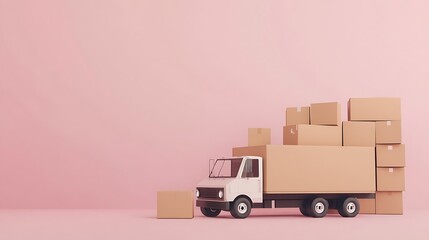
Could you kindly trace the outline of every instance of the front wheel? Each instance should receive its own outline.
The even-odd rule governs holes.
[[[230,211],[231,215],[235,218],[244,218],[248,217],[251,211],[251,205],[250,201],[246,198],[239,198],[233,202],[232,207]]]
[[[358,199],[353,197],[349,197],[341,201],[337,207],[339,214],[344,217],[354,217],[358,214],[360,209],[360,205]]]
[[[203,215],[209,217],[215,217],[219,215],[221,211],[220,209],[215,209],[203,207],[200,208],[200,209]]]

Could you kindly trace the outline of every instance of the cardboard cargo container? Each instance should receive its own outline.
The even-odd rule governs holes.
[[[330,126],[308,125],[292,125],[290,126],[285,126],[283,129],[283,144],[288,145],[311,145],[334,146],[342,146],[342,128],[339,126]]]
[[[400,98],[350,98],[348,102],[348,121],[372,121],[395,120],[401,120],[401,102]]]
[[[264,174],[263,188],[265,193],[298,193],[302,194],[309,193],[375,193],[375,148],[369,147],[318,146],[278,145],[262,146],[233,148],[233,156],[259,156],[263,158]]]
[[[248,131],[248,146],[255,146],[266,145],[271,144],[271,129],[269,128],[249,128]]]
[[[402,215],[403,213],[403,193],[399,191],[400,192],[377,192],[376,195],[376,214],[391,214]]]
[[[317,103],[311,104],[310,109],[310,124],[315,125],[341,126],[341,108],[339,103],[337,102],[331,102],[327,103]]]
[[[343,121],[343,146],[370,146],[375,147],[375,122],[361,122]]]
[[[305,124],[310,124],[310,107],[291,107],[286,109],[286,126],[290,125]]]
[[[405,165],[405,145],[403,144],[396,144],[392,145],[376,145],[376,157],[377,167],[404,167]]]
[[[376,129],[376,143],[379,144],[397,144],[401,143],[401,121],[381,121],[375,123]]]
[[[376,212],[376,199],[358,199],[360,204],[360,209],[359,213],[362,214],[375,214]]]
[[[194,191],[159,191],[157,194],[157,218],[193,218],[194,214]]]
[[[377,168],[377,191],[404,191],[405,189],[405,183],[404,168]]]

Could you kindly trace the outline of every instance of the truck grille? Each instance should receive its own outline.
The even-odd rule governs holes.
[[[199,197],[202,198],[212,198],[219,199],[218,195],[219,191],[220,190],[224,190],[220,188],[197,188],[199,191]]]

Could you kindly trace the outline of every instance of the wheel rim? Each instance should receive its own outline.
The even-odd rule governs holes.
[[[241,214],[245,214],[247,211],[247,205],[244,203],[239,203],[237,207],[238,212]]]
[[[356,204],[352,202],[348,202],[350,203],[347,203],[346,207],[346,211],[349,213],[354,213],[356,210]]]
[[[314,208],[316,213],[320,214],[324,212],[325,208],[325,205],[323,203],[319,202],[317,203],[316,203]]]
[[[210,212],[214,213],[218,210],[216,209],[214,209],[210,208],[209,209]]]

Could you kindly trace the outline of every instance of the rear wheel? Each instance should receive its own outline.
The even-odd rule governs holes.
[[[300,211],[302,215],[307,216],[308,218],[309,214],[307,213],[307,209],[306,202],[304,202],[299,208]]]
[[[327,213],[329,206],[329,204],[327,200],[323,198],[315,198],[315,199],[308,201],[306,205],[307,214],[310,216],[317,218],[319,218],[324,217]]]
[[[200,208],[203,215],[209,217],[215,217],[219,215],[221,211],[220,209],[215,209],[202,207]]]
[[[358,214],[360,209],[360,205],[358,199],[353,197],[349,197],[345,199],[340,201],[338,206],[337,207],[339,214],[344,217],[354,217]]]
[[[244,218],[248,217],[251,211],[251,205],[250,201],[246,198],[239,198],[233,202],[232,207],[230,211],[231,215],[235,218]]]

